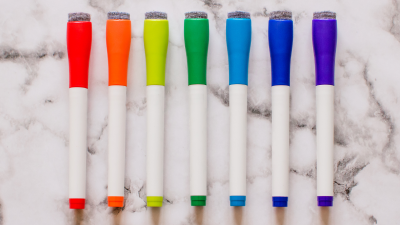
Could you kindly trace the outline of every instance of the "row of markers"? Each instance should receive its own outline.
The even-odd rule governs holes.
[[[69,200],[71,209],[81,209],[85,208],[86,186],[87,111],[88,72],[92,38],[92,27],[89,13],[70,13],[67,28],[67,39],[70,79],[69,99],[70,103],[69,180]],[[275,11],[270,14],[268,31],[272,73],[272,196],[273,207],[286,207],[288,203],[289,181],[289,113],[290,85],[290,66],[293,38],[293,28],[292,13],[287,11]],[[130,14],[122,12],[109,12],[106,28],[106,37],[109,73],[108,160],[108,206],[113,207],[122,207],[124,203],[126,112],[127,70],[131,39],[131,27]],[[209,37],[209,23],[206,12],[189,12],[185,14],[184,29],[184,36],[187,58],[189,87],[190,149],[190,193],[192,206],[206,206],[207,191],[207,97],[206,74]],[[147,207],[161,207],[163,200],[164,123],[165,71],[169,32],[167,14],[162,12],[146,12],[144,24],[144,41],[146,60],[147,84],[146,90],[147,100],[147,178],[146,182],[147,194]],[[249,13],[240,11],[228,13],[226,24],[226,35],[229,63],[230,152],[230,206],[245,206],[246,198],[247,95],[249,54],[251,43],[251,21]],[[317,152],[317,198],[319,206],[333,206],[333,168],[334,126],[333,122],[334,102],[334,71],[337,36],[336,13],[325,11],[314,13],[312,24],[312,34],[316,68]]]

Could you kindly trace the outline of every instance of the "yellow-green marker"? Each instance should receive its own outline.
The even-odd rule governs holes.
[[[169,27],[166,13],[162,12],[145,12],[144,33],[144,43],[146,58],[147,82],[146,94],[147,96],[147,186],[147,207],[161,207],[163,200],[163,169],[164,147],[164,116],[165,68],[168,44],[169,31]]]
[[[209,39],[209,22],[207,18],[207,13],[203,12],[190,12],[185,13],[184,30],[184,35],[188,69],[189,99],[189,109],[190,117],[189,121],[190,131],[190,184],[191,206],[205,206],[207,193],[207,91],[206,80],[207,58]]]

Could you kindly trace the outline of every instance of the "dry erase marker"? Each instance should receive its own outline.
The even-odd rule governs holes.
[[[226,36],[229,64],[229,97],[230,119],[230,206],[245,206],[246,196],[246,163],[247,141],[247,96],[248,74],[248,68],[251,39],[251,21],[249,12],[236,11],[228,13],[228,17],[226,25]]]
[[[86,163],[87,141],[87,111],[88,75],[92,38],[92,25],[90,21],[90,14],[78,12],[80,13],[71,13],[68,15],[67,32],[67,45],[69,64],[69,74],[70,78],[69,89],[69,173],[69,201],[71,209],[85,209],[86,183]]]
[[[333,176],[334,170],[333,161],[334,139],[334,76],[335,58],[337,38],[337,28],[336,13],[324,11],[326,12],[315,12],[312,24],[312,33],[315,61],[316,83],[316,107],[317,111],[316,124],[317,148],[317,190],[318,206],[333,206]]]
[[[167,14],[163,12],[148,12],[145,14],[144,29],[144,43],[146,58],[147,84],[146,90],[147,100],[147,186],[147,206],[152,207],[161,207],[163,199],[163,169],[164,147],[164,109],[165,87],[165,68],[168,44],[169,30]]]
[[[131,27],[130,14],[123,12],[109,12],[106,28],[106,38],[108,59],[109,75],[109,113],[108,117],[109,121],[108,126],[109,133],[108,148],[108,207],[122,207],[124,203],[125,153],[126,123],[126,97],[128,64],[131,40]]]
[[[184,32],[185,45],[187,57],[189,92],[189,106],[190,146],[190,184],[191,206],[205,206],[207,193],[207,90],[206,81],[207,59],[209,36],[209,23],[206,12],[191,12],[185,13]]]
[[[293,39],[293,28],[292,13],[287,11],[276,11],[270,13],[268,32],[271,61],[272,77],[272,135],[272,195],[273,207],[287,207],[288,202],[289,186],[289,115],[290,93],[290,68]]]

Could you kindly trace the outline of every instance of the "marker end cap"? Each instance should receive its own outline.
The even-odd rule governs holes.
[[[111,207],[123,207],[124,203],[124,197],[120,196],[108,196],[108,206]]]
[[[230,196],[230,206],[245,206],[246,200],[246,196]]]
[[[318,206],[323,207],[332,207],[333,205],[333,196],[318,196]]]
[[[191,206],[206,206],[206,196],[191,196]]]
[[[161,196],[148,196],[147,199],[147,206],[150,207],[162,207],[163,199],[163,197]]]
[[[85,199],[81,199],[75,198],[73,199],[69,199],[70,209],[84,209],[85,207]]]
[[[288,205],[288,197],[272,197],[273,205],[273,207],[287,207]]]

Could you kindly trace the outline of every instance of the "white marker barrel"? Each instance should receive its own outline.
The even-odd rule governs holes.
[[[84,208],[84,201],[86,194],[86,163],[87,141],[87,94],[88,90],[86,88],[74,87],[69,89],[69,182],[69,199],[83,199],[82,208]]]
[[[229,97],[230,119],[230,196],[246,196],[246,160],[247,138],[247,85],[238,84],[234,84],[229,86]],[[244,205],[244,199],[243,202]]]
[[[165,87],[161,85],[150,85],[146,87],[147,97],[147,196],[153,197],[151,198],[152,202],[152,207],[157,207],[157,204],[162,205],[163,187],[163,172],[164,150],[164,105]]]
[[[190,127],[190,196],[207,196],[207,85],[197,84],[195,85],[189,85],[189,109],[190,117],[189,115]]]
[[[333,161],[334,139],[334,85],[317,85],[316,88],[316,102],[317,114],[316,118],[317,156],[317,196],[333,196],[333,181],[334,168]]]
[[[108,170],[108,196],[116,196],[124,197],[124,188],[125,166],[125,151],[126,123],[126,93],[127,87],[125,86],[114,85],[109,87],[109,118],[108,129],[109,133],[108,146],[108,163],[109,161]],[[123,198],[120,199],[123,201]]]
[[[289,115],[290,93],[290,86],[282,85],[272,86],[272,197],[280,197],[282,196],[287,197],[289,193],[289,170],[290,172],[289,163]]]

